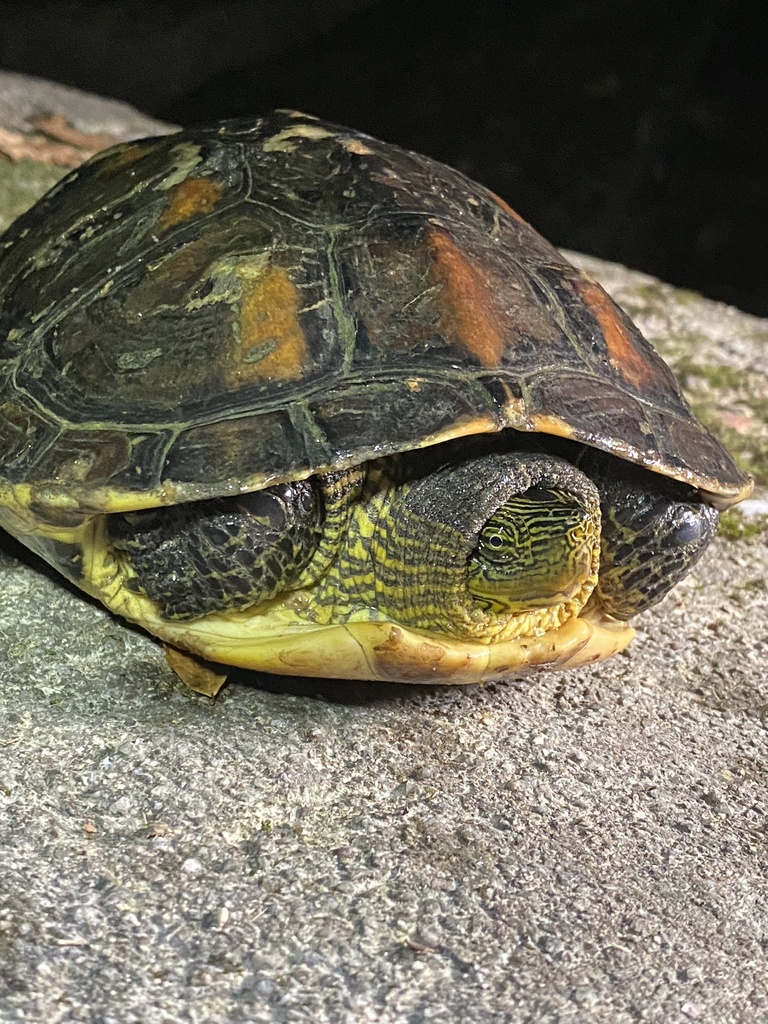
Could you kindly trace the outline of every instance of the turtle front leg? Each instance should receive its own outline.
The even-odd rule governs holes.
[[[294,586],[318,549],[323,526],[323,501],[316,479],[281,484],[261,491],[236,496],[110,516],[107,527],[114,550],[127,562],[126,586],[151,598],[167,619],[192,619],[214,611],[250,607]]]

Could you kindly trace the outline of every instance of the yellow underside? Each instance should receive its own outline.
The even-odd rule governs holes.
[[[90,548],[92,560],[86,571],[95,584],[95,595],[114,611],[139,624],[169,644],[207,660],[242,668],[287,675],[417,683],[467,684],[477,683],[540,667],[568,668],[600,661],[627,647],[635,632],[628,625],[591,610],[542,635],[488,643],[472,643],[411,629],[390,621],[354,621],[322,626],[302,618],[293,610],[291,600],[276,599],[253,609],[210,614],[190,621],[171,621],[160,617],[152,601],[123,588],[119,571],[106,543],[97,541]]]
[[[582,615],[541,636],[486,644],[459,642],[433,634],[423,633],[386,621],[353,622],[322,627],[307,623],[293,624],[281,620],[280,613],[249,616],[245,613],[238,617],[213,614],[191,623],[146,622],[142,624],[171,644],[194,653],[207,660],[273,673],[301,676],[434,684],[461,684],[478,683],[540,667],[569,668],[600,661],[624,649],[634,636],[634,629],[619,621]]]
[[[401,626],[391,621],[354,621],[322,626],[302,618],[291,606],[291,600],[276,599],[254,609],[211,614],[191,621],[171,621],[161,617],[152,601],[125,588],[123,571],[115,560],[105,536],[104,519],[100,516],[77,528],[43,527],[24,514],[15,517],[6,506],[0,524],[54,564],[48,541],[78,544],[83,552],[83,579],[74,581],[116,613],[142,626],[165,642],[204,660],[265,672],[301,676],[418,683],[464,684],[477,683],[541,667],[568,668],[600,661],[624,649],[634,636],[634,629],[591,608],[544,634],[488,643],[462,641]]]

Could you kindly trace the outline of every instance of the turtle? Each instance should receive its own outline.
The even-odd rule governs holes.
[[[715,534],[719,512],[748,495],[752,484],[717,439],[695,419],[670,368],[609,296],[490,190],[436,160],[299,112],[280,109],[262,118],[231,120],[118,145],[95,156],[63,179],[0,237],[0,525],[107,608],[158,637],[181,660],[173,663],[190,684],[194,666],[224,665],[287,675],[432,683],[477,683],[536,668],[564,668],[596,662],[625,648],[635,634],[629,620],[661,599],[690,570]]]

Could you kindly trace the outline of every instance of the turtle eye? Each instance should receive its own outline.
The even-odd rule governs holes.
[[[520,532],[517,526],[514,522],[507,520],[503,522],[494,521],[497,517],[493,517],[481,530],[478,540],[478,554],[488,563],[501,566],[505,566],[518,557],[521,543]]]

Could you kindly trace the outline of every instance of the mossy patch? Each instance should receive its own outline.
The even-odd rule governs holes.
[[[35,201],[67,173],[69,169],[31,160],[20,160],[16,162],[0,161],[0,231],[4,230],[21,214],[33,205]]]
[[[652,280],[653,281],[636,282],[632,284],[631,295],[626,297],[622,296],[622,301],[633,301],[640,309],[640,304],[664,306],[668,303],[669,291],[669,286],[660,281]]]
[[[755,592],[761,593],[768,591],[768,582],[764,579],[760,577],[755,577],[744,581],[741,587],[742,591]]]
[[[706,424],[718,437],[733,457],[737,465],[752,476],[758,486],[768,486],[768,437],[751,437],[729,428],[724,428],[716,419],[708,418],[694,407],[694,411],[700,420]]]
[[[723,364],[714,364],[706,365],[683,357],[675,360],[675,371],[684,389],[693,386],[691,382],[699,380],[704,381],[714,389],[738,389],[744,386],[745,377],[743,373]]]
[[[758,485],[768,485],[768,401],[765,378],[762,374],[744,372],[723,364],[706,364],[685,356],[674,361],[674,368],[696,417],[716,434],[733,456],[740,468],[752,475]],[[739,414],[744,423],[736,428],[726,420],[735,422],[734,413]]]
[[[732,509],[722,515],[719,524],[719,534],[727,540],[747,540],[768,534],[768,516],[746,517],[737,509]]]

